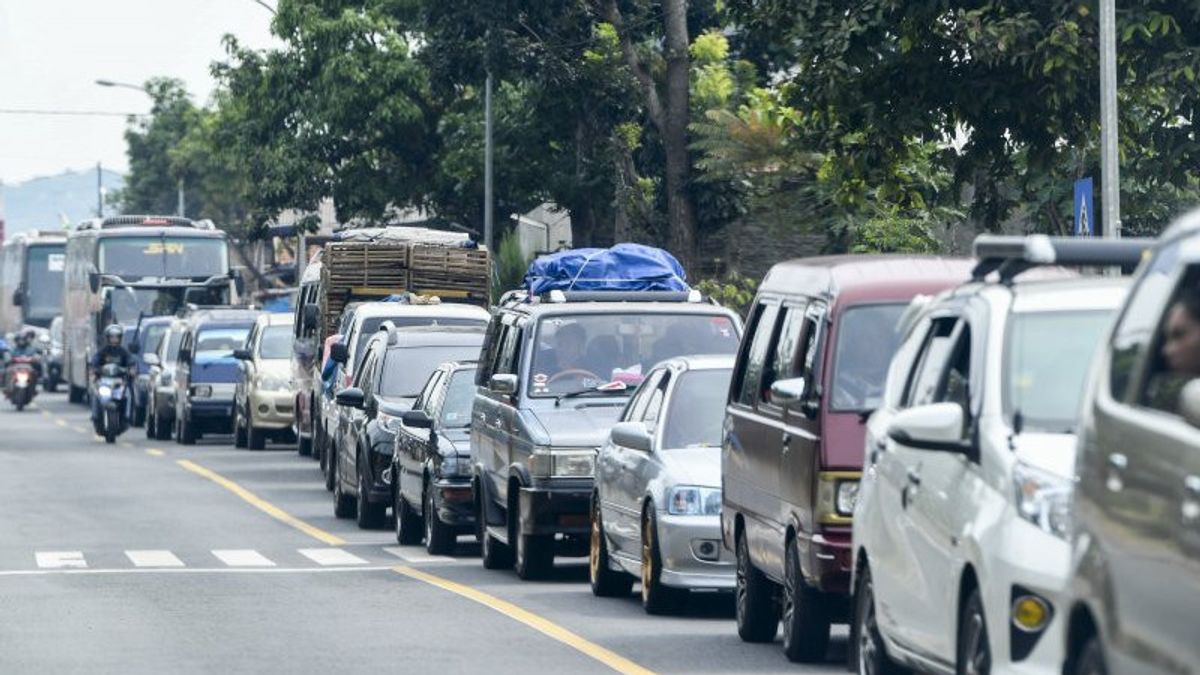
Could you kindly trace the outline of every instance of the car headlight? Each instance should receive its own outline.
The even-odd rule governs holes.
[[[542,477],[593,477],[596,451],[592,449],[581,449],[577,448],[565,449],[551,448],[540,446],[535,448],[530,459],[530,471],[533,476]]]
[[[1018,461],[1013,467],[1013,477],[1015,493],[1015,506],[1019,516],[1048,533],[1063,539],[1069,539],[1070,531],[1070,501],[1073,488],[1071,480],[1044,471]]]
[[[826,523],[843,524],[848,522],[853,515],[857,500],[860,476],[857,472],[833,471],[819,473],[817,501],[819,518]]]
[[[290,389],[290,383],[287,379],[269,374],[263,374],[256,377],[256,385],[258,389],[266,391],[285,391]]]
[[[442,457],[437,469],[439,477],[452,477],[458,475],[465,470],[466,462],[460,462],[458,455],[447,455]]]
[[[722,495],[720,488],[710,488],[691,486],[677,486],[669,492],[667,509],[668,513],[674,515],[720,515]]]
[[[212,385],[193,385],[190,389],[191,396],[195,398],[207,398],[212,396]]]

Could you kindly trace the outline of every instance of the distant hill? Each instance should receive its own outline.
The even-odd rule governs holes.
[[[87,217],[94,217],[96,206],[96,169],[77,171],[69,170],[56,175],[36,178],[19,183],[3,186],[0,201],[4,206],[3,216],[6,221],[6,231],[8,235],[31,229],[59,228],[64,222],[75,223]],[[123,175],[114,171],[102,170],[102,184],[106,194],[124,186]]]

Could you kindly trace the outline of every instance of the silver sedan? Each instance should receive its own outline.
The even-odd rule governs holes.
[[[719,517],[721,500],[720,449],[724,406],[733,364],[733,356],[691,356],[661,362],[649,373],[598,454],[592,510],[589,568],[592,591],[598,596],[628,596],[635,578],[640,580],[643,605],[648,613],[663,613],[677,608],[690,589],[731,590],[734,585],[734,562],[721,546]]]

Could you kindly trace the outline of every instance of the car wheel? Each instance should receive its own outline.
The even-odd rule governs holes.
[[[642,520],[641,535],[641,597],[644,610],[649,614],[656,615],[676,611],[686,598],[687,590],[667,587],[662,582],[662,558],[658,541],[656,520],[652,503],[646,507]]]
[[[178,424],[178,434],[177,438],[179,443],[183,445],[194,445],[197,438],[193,425],[189,422],[185,416],[181,418]]]
[[[875,602],[869,568],[865,567],[859,577],[854,596],[855,610],[851,639],[852,667],[861,675],[902,675],[907,672],[890,660],[876,621]]]
[[[1092,636],[1085,643],[1076,660],[1074,670],[1069,672],[1073,675],[1107,675],[1108,671],[1104,659],[1102,646],[1098,637]]]
[[[335,463],[333,470],[333,488],[334,514],[336,518],[349,518],[355,516],[355,498],[343,493],[341,477],[337,475],[337,468]]]
[[[155,436],[157,440],[170,440],[171,436],[171,420],[163,417],[156,413],[155,418],[155,423],[156,427],[155,432]]]
[[[234,415],[234,445],[238,448],[243,448],[247,447],[247,435],[240,411],[235,408]]]
[[[759,643],[770,642],[774,640],[779,621],[778,607],[774,597],[775,590],[772,584],[751,562],[745,534],[739,533],[736,543],[736,572],[735,605],[738,635],[745,642]]]
[[[991,659],[984,608],[979,590],[974,589],[963,607],[959,620],[956,674],[961,675],[988,675],[990,671]]]
[[[404,545],[413,545],[420,544],[423,533],[423,523],[418,514],[414,514],[412,510],[397,487],[394,508],[396,535],[397,543]]]
[[[434,501],[433,492],[430,485],[426,484],[424,491],[424,500],[423,510],[425,542],[427,552],[434,555],[445,555],[451,553],[455,549],[457,536],[455,529],[442,522],[437,513]]]
[[[627,597],[632,590],[633,576],[612,569],[607,549],[607,542],[603,528],[598,496],[593,496],[589,549],[589,580],[593,594],[598,597]]]
[[[77,387],[73,385],[68,385],[68,402],[74,404],[78,404],[83,402],[86,394],[86,388]]]
[[[296,436],[297,451],[300,456],[308,456],[313,455],[315,435],[311,433],[307,439],[300,433],[300,428],[299,423],[297,420],[295,436]],[[292,409],[298,410],[298,405]],[[324,469],[323,463],[321,468]]]
[[[365,461],[360,455],[358,465],[357,501],[356,506],[357,524],[360,529],[378,529],[383,526],[386,514],[386,504],[374,504],[369,501],[369,490],[370,486],[367,476]]]
[[[136,405],[133,406],[132,425],[134,427],[140,427],[144,425],[146,420],[147,410],[144,405],[140,406]]]
[[[515,561],[515,571],[521,580],[539,580],[549,576],[554,564],[554,535],[520,534],[520,521],[519,506],[515,504],[508,512],[509,519],[515,519],[510,522],[509,539],[516,542]]]
[[[793,662],[813,662],[823,660],[828,648],[830,633],[830,619],[825,607],[823,594],[807,585],[803,578],[796,545],[794,541],[788,544],[785,556],[785,583],[782,600],[783,648],[788,659]]]
[[[487,569],[498,569],[511,568],[513,564],[511,548],[504,543],[498,540],[487,531],[487,524],[485,500],[489,498],[480,491],[478,484],[475,489],[477,508],[476,518],[478,537],[480,541],[482,564]]]
[[[153,408],[148,406],[147,411],[147,415],[145,423],[145,434],[147,439],[154,440],[156,434],[157,424]]]
[[[255,427],[252,418],[245,419],[245,432],[247,439],[247,444],[251,450],[261,450],[265,448],[266,438],[266,431]]]

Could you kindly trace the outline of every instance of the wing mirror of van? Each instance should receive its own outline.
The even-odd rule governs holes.
[[[403,413],[401,417],[401,421],[405,426],[413,428],[431,429],[433,425],[432,420],[424,410],[410,410]]]
[[[621,422],[615,425],[610,432],[612,442],[617,445],[645,452],[652,452],[652,439],[644,423],[633,421],[629,422]]]
[[[252,355],[248,349],[244,348],[238,348],[233,351],[233,357],[238,360],[243,361],[249,361],[253,360]]]
[[[804,377],[779,380],[773,382],[770,388],[771,403],[786,408],[795,408],[809,418],[815,418],[819,410],[819,402],[817,392],[808,392],[808,384]]]
[[[919,406],[902,411],[893,418],[888,428],[888,436],[895,442],[915,449],[933,451],[960,453],[967,453],[971,447],[963,439],[964,411],[960,404],[947,402]]]
[[[142,356],[142,359],[146,366],[153,367],[160,366],[161,364],[157,354],[153,353],[149,353]]]
[[[1178,407],[1180,413],[1187,422],[1195,427],[1200,427],[1200,378],[1190,380],[1182,389],[1179,394]]]
[[[336,394],[335,399],[337,405],[351,407],[361,409],[365,408],[365,395],[361,388],[354,387],[350,387],[341,390]]]
[[[330,357],[336,362],[343,365],[347,363],[349,359],[349,352],[348,348],[345,344],[338,342],[330,346]]]
[[[493,374],[489,381],[489,390],[494,393],[504,395],[512,395],[516,393],[517,387],[517,376],[513,374]]]
[[[25,296],[25,292],[23,286],[18,288],[13,292],[12,301],[13,306],[21,306],[24,304]]]

